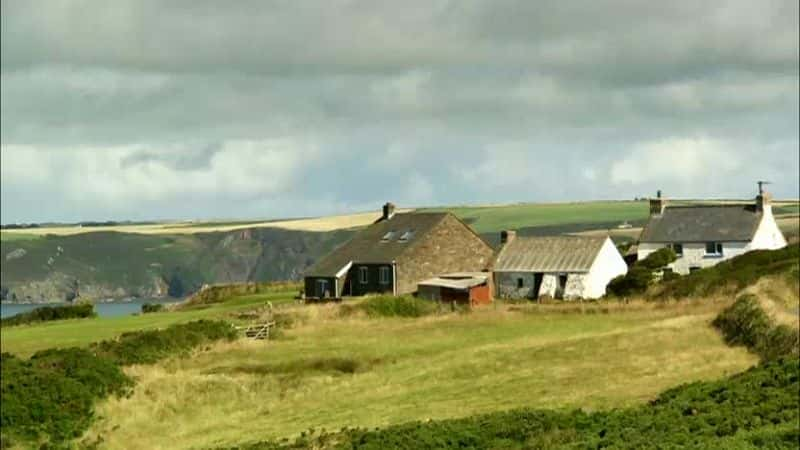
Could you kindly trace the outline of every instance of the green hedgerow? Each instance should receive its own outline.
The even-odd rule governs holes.
[[[196,347],[209,342],[220,340],[234,340],[237,336],[237,332],[229,323],[222,321],[201,320],[182,324],[173,325],[163,330],[147,330],[124,333],[114,340],[103,341],[89,346],[92,351],[121,365],[142,364],[149,364],[170,356],[184,354]]]
[[[0,325],[5,326],[12,326],[24,324],[48,321],[81,318],[91,318],[96,317],[93,305],[88,303],[80,303],[80,304],[60,306],[46,306],[37,308],[27,312],[4,318],[0,321]]]
[[[375,296],[367,298],[357,305],[343,305],[341,311],[345,316],[356,310],[364,311],[368,317],[420,317],[435,313],[438,309],[438,303],[416,298],[412,296]]]
[[[714,320],[712,324],[721,331],[726,342],[730,345],[743,345],[760,356],[764,360],[774,360],[785,356],[798,354],[800,336],[797,330],[784,325],[775,325],[767,314],[761,307],[756,297],[752,295],[742,295],[732,305],[720,313]]]

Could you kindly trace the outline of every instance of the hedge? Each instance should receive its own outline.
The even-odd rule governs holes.
[[[60,306],[46,306],[37,308],[27,312],[4,318],[0,321],[0,325],[5,326],[10,326],[47,321],[81,318],[91,318],[96,317],[93,305],[88,303],[80,303],[80,304]]]

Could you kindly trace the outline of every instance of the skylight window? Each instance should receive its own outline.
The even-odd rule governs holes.
[[[394,231],[390,231],[385,234],[384,235],[381,240],[383,242],[387,242],[389,241],[395,236],[396,232]]]
[[[406,242],[411,239],[414,235],[414,230],[407,230],[402,234],[398,240],[400,242]]]

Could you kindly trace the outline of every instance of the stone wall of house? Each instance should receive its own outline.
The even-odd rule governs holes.
[[[397,294],[403,294],[415,292],[420,281],[442,274],[450,272],[480,272],[487,268],[493,254],[493,249],[464,223],[451,215],[447,215],[438,225],[423,236],[406,252],[397,259]]]
[[[532,299],[537,297],[534,291],[535,283],[535,276],[533,272],[494,272],[494,281],[496,288],[496,294],[498,298],[507,299],[523,299],[527,298]],[[519,287],[519,280],[522,280],[522,287]]]

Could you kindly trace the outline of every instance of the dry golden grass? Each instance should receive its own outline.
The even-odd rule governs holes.
[[[485,308],[467,315],[453,314],[415,319],[340,318],[336,304],[285,309],[302,315],[295,328],[285,332],[283,339],[267,342],[239,341],[218,346],[187,359],[172,360],[155,366],[140,366],[127,369],[139,382],[131,398],[107,400],[98,407],[99,418],[86,438],[102,437],[104,448],[196,448],[292,436],[311,427],[337,429],[345,425],[373,427],[419,419],[456,417],[519,407],[599,409],[642,403],[666,388],[690,381],[716,378],[745,369],[757,359],[742,349],[727,347],[708,323],[727,302],[717,301],[662,304],[512,305]],[[348,369],[336,369],[340,362],[353,363]]]
[[[797,285],[791,286],[784,277],[766,277],[761,279],[754,285],[747,288],[742,292],[755,295],[764,310],[770,317],[774,321],[779,324],[784,324],[796,328],[800,327],[798,312],[800,309],[800,296]]]
[[[30,236],[59,235],[63,236],[104,231],[145,234],[189,234],[215,232],[233,231],[242,229],[270,227],[304,231],[315,231],[320,232],[362,227],[370,224],[380,217],[380,212],[368,212],[363,213],[314,218],[279,221],[216,225],[212,224],[200,226],[189,222],[184,222],[157,224],[84,227],[72,226],[3,230],[3,233],[12,236],[16,234]],[[411,209],[398,209],[397,212],[409,212]]]

